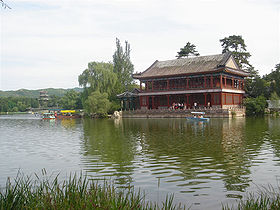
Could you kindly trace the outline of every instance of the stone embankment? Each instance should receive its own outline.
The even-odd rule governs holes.
[[[213,109],[209,108],[207,109],[193,109],[179,110],[159,109],[149,110],[145,109],[139,110],[135,110],[123,111],[122,113],[122,117],[125,118],[183,118],[192,116],[191,112],[205,112],[204,117],[217,118],[225,118],[240,117],[244,117],[245,115],[245,108],[224,109]]]

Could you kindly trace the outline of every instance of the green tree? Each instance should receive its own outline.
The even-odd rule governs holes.
[[[276,92],[273,92],[271,95],[270,100],[280,100],[280,98]]]
[[[222,53],[231,52],[234,58],[238,65],[241,69],[247,69],[253,66],[248,61],[251,55],[249,52],[248,53],[246,47],[247,47],[243,38],[239,35],[231,35],[233,36],[226,37],[220,40],[222,47],[223,48]]]
[[[195,45],[190,43],[191,42],[187,42],[187,43],[182,49],[181,47],[179,52],[177,52],[177,56],[176,56],[178,59],[184,57],[189,57],[190,55],[199,56],[200,54],[196,51],[196,47]]]
[[[270,103],[274,104],[273,105],[273,107],[277,108],[275,107],[279,107],[280,104],[279,103],[280,98],[276,92],[273,92],[271,95],[270,99]]]
[[[258,76],[253,80],[247,80],[252,82],[251,83],[251,84],[247,86],[246,92],[252,97],[256,98],[258,96],[262,95],[266,98],[268,99],[270,95],[270,83]],[[251,87],[250,88],[250,89],[247,88]]]
[[[251,116],[259,116],[264,115],[265,109],[267,105],[267,104],[266,100],[264,96],[259,96],[256,98],[246,98],[244,101],[244,103],[246,107],[246,115]]]
[[[78,107],[79,102],[80,98],[80,94],[73,90],[68,91],[64,96],[63,96],[61,101],[62,103],[62,107],[65,109],[78,109],[82,107]]]
[[[275,66],[275,70],[272,70],[270,74],[264,76],[263,79],[268,82],[269,82],[270,86],[270,93],[276,92],[277,95],[280,96],[280,64],[278,64]]]
[[[89,93],[87,94],[90,94],[90,92],[98,91],[102,93],[104,92],[108,94],[109,95],[111,95],[114,89],[117,80],[117,76],[113,71],[113,67],[112,63],[98,62],[90,62],[87,69],[83,71],[83,73],[79,76],[78,81],[79,79],[79,85],[89,89]]]
[[[254,86],[256,81],[255,81],[259,76],[258,70],[257,70],[250,64],[249,59],[252,55],[247,51],[247,47],[244,40],[241,35],[231,35],[231,36],[220,39],[221,44],[222,48],[223,48],[222,53],[231,52],[238,66],[249,73],[249,75],[246,79],[246,83],[245,90],[249,95],[251,97],[255,97],[251,94],[255,91],[252,89],[256,88]]]
[[[126,89],[130,89],[133,84],[133,80],[132,76],[134,69],[134,67],[130,59],[130,51],[131,53],[130,45],[127,40],[126,42],[125,40],[125,48],[122,47],[118,38],[116,38],[116,48],[117,48],[113,56],[113,66],[114,64],[113,70],[116,74],[118,79],[118,81],[116,84],[114,93],[117,94],[122,92],[126,90]]]
[[[89,96],[85,102],[85,108],[87,113],[90,114],[97,114],[98,116],[102,117],[106,116],[111,105],[111,103],[108,99],[108,94],[106,93],[101,93],[97,90],[93,92],[89,95]]]
[[[61,106],[61,103],[62,97],[57,96],[55,95],[51,95],[50,97],[49,95],[48,106],[49,107],[57,107]]]

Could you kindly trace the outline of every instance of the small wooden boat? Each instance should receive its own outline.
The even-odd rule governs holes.
[[[190,113],[194,116],[190,117],[186,117],[187,120],[198,121],[209,121],[209,118],[206,118],[202,116],[206,113],[204,112],[192,112]]]
[[[42,119],[55,119],[55,117],[53,113],[43,113],[43,115]]]

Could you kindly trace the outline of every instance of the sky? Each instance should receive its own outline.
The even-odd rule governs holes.
[[[258,70],[261,75],[268,74],[280,61],[280,0],[99,0],[4,0],[12,9],[0,8],[0,90],[34,89],[49,88],[69,88],[78,87],[78,76],[87,68],[87,64],[92,61],[103,62],[112,61],[112,57],[116,48],[116,38],[119,38],[124,47],[126,39],[131,45],[131,60],[134,65],[134,72],[141,72],[145,70],[156,60],[167,60],[174,59],[178,51],[188,42],[194,43],[200,55],[220,54],[222,50],[220,39],[233,35],[241,35],[247,46],[247,51],[251,53],[250,63]]]

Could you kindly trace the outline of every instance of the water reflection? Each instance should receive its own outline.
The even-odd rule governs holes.
[[[86,169],[96,179],[106,176],[114,179],[122,188],[131,185],[139,186],[154,193],[158,190],[162,192],[174,192],[182,200],[189,198],[197,205],[202,205],[200,201],[202,195],[204,201],[209,200],[208,207],[217,205],[215,198],[219,197],[219,203],[227,198],[238,198],[243,196],[250,183],[254,182],[254,177],[251,170],[252,166],[260,166],[264,161],[261,156],[269,138],[278,158],[280,149],[279,138],[279,123],[267,119],[263,120],[239,118],[235,119],[213,119],[208,123],[189,123],[183,119],[133,119],[111,120],[84,120],[83,156],[82,160]],[[263,176],[260,172],[257,176]]]
[[[116,128],[112,120],[84,120],[83,154],[85,158],[83,160],[87,171],[96,173],[96,178],[100,178],[103,179],[103,176],[112,176],[116,177],[117,184],[128,186],[131,182],[131,175],[134,167],[133,166],[134,155],[137,148],[134,142],[129,139],[125,133],[122,128]]]
[[[165,193],[175,193],[175,202],[181,202],[193,205],[191,209],[219,209],[221,202],[235,201],[235,199],[243,196],[246,191],[255,191],[255,185],[275,184],[280,178],[280,118],[259,118],[212,119],[207,123],[190,123],[183,119],[130,119],[112,120],[68,119],[48,121],[35,118],[31,115],[17,115],[13,116],[0,116],[0,141],[1,145],[0,156],[0,166],[0,185],[4,183],[7,176],[15,176],[19,167],[29,174],[45,168],[50,172],[63,174],[77,171],[84,170],[94,179],[114,179],[118,187],[126,187],[133,185],[146,191],[148,200],[160,202],[165,199]]]

